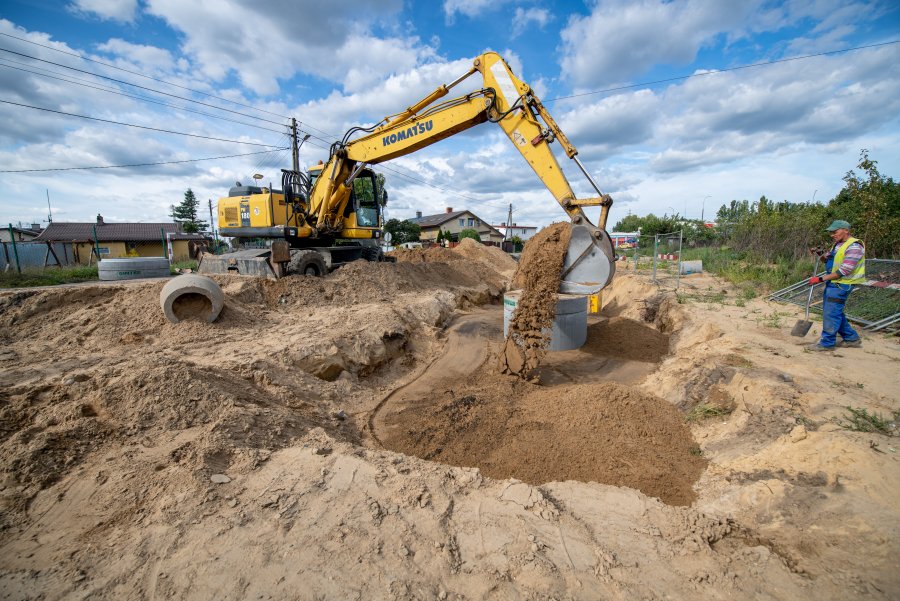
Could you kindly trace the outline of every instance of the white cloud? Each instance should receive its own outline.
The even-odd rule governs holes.
[[[553,20],[553,16],[547,9],[539,8],[531,8],[525,9],[521,7],[517,7],[513,17],[512,30],[512,38],[517,37],[527,30],[532,23],[542,30],[549,22]]]
[[[855,31],[854,23],[865,22],[881,11],[871,3],[855,2],[849,4],[841,0],[800,1],[771,5],[761,0],[736,0],[732,2],[707,2],[700,0],[665,2],[658,0],[612,0],[595,4],[589,15],[572,17],[562,31],[561,60],[562,74],[578,88],[598,87],[624,82],[658,65],[686,65],[693,61],[701,47],[725,41],[730,43],[758,32],[773,32],[811,20],[817,23],[813,31],[817,45],[808,40],[797,45],[797,49],[820,47],[827,41],[830,49],[845,36]]]
[[[372,34],[373,25],[394,20],[402,6],[401,0],[384,0],[363,5],[351,0],[340,0],[329,3],[327,10],[322,10],[321,3],[311,1],[293,2],[285,0],[254,1],[248,0],[184,2],[180,0],[148,0],[147,12],[163,19],[172,27],[184,35],[183,51],[192,58],[204,76],[215,81],[222,81],[233,72],[243,84],[261,96],[273,96],[279,93],[279,80],[287,80],[298,74],[310,74],[354,89],[374,79],[402,71],[433,55],[433,50],[415,37],[377,37]]]
[[[121,22],[132,22],[136,15],[138,3],[137,0],[74,0],[70,8],[76,12],[88,14],[93,14],[105,20],[113,20]]]
[[[482,12],[500,4],[504,0],[444,0],[443,9],[448,22],[452,22],[455,17],[456,13],[462,14],[470,18],[476,17]]]
[[[128,68],[140,67],[145,74],[149,71],[156,73],[169,72],[176,66],[171,53],[167,50],[153,46],[132,44],[121,39],[113,38],[97,46],[98,51],[114,56],[115,65]]]

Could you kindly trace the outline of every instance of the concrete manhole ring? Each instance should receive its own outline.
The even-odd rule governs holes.
[[[160,304],[167,319],[172,323],[178,323],[186,319],[199,319],[209,322],[216,321],[224,305],[224,294],[218,284],[213,280],[205,276],[193,274],[186,274],[174,278],[165,284],[160,293]]]

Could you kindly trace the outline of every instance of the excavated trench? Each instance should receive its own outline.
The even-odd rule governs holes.
[[[694,500],[693,486],[706,466],[680,412],[667,401],[639,390],[636,386],[656,369],[670,348],[665,323],[648,322],[619,315],[590,320],[586,345],[577,350],[546,354],[536,373],[540,384],[498,374],[497,357],[503,343],[501,309],[492,307],[457,317],[448,329],[445,350],[417,379],[387,396],[371,415],[368,428],[378,444],[390,450],[456,466],[477,467],[486,475],[497,479],[514,478],[536,485],[554,481],[578,480],[631,487],[674,505],[688,505]]]

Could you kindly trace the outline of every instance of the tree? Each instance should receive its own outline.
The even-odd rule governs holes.
[[[861,239],[866,247],[868,256],[896,256],[900,251],[900,238],[897,234],[900,229],[900,184],[895,183],[892,178],[881,175],[877,168],[877,161],[870,159],[867,150],[863,149],[860,153],[860,159],[857,168],[863,171],[863,175],[859,177],[853,169],[844,176],[845,186],[829,204],[829,218],[849,221],[853,227],[853,235]]]
[[[439,228],[435,241],[440,244],[445,238],[443,231]]]
[[[623,232],[629,232],[640,231],[643,236],[659,234],[676,232],[680,229],[681,218],[677,215],[658,217],[651,213],[645,217],[639,217],[635,215],[628,215],[617,223],[614,228],[614,231]]]
[[[190,188],[188,188],[184,195],[184,199],[177,207],[173,205],[170,206],[171,210],[170,216],[177,223],[181,225],[183,231],[187,233],[198,233],[206,230],[207,226],[207,222],[200,220],[198,213],[199,202]]]
[[[467,228],[462,230],[459,234],[459,239],[460,241],[465,238],[472,238],[478,242],[482,242],[480,236],[477,230],[471,228]]]
[[[391,243],[394,245],[399,245],[408,242],[413,242],[418,241],[421,233],[421,226],[408,220],[401,221],[392,217],[385,223],[384,227],[385,233],[391,233],[392,238]]]

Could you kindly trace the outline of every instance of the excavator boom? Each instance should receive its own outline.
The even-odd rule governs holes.
[[[561,291],[569,293],[593,293],[606,286],[614,274],[614,248],[605,228],[612,199],[601,191],[577,157],[577,151],[528,85],[517,78],[503,59],[497,53],[489,52],[477,57],[470,71],[450,84],[440,86],[424,98],[400,113],[387,117],[373,128],[352,130],[334,150],[323,172],[311,194],[311,203],[319,224],[326,227],[345,210],[350,183],[358,166],[376,164],[409,154],[475,126],[490,121],[499,125],[569,217],[573,225],[572,240],[566,260]],[[567,156],[576,163],[599,196],[577,199],[550,147],[557,140]],[[449,100],[443,100],[450,90],[475,73],[481,73],[483,85],[480,89]],[[589,206],[601,206],[599,223],[594,227],[582,209]],[[349,135],[361,130],[366,133],[349,140]]]

